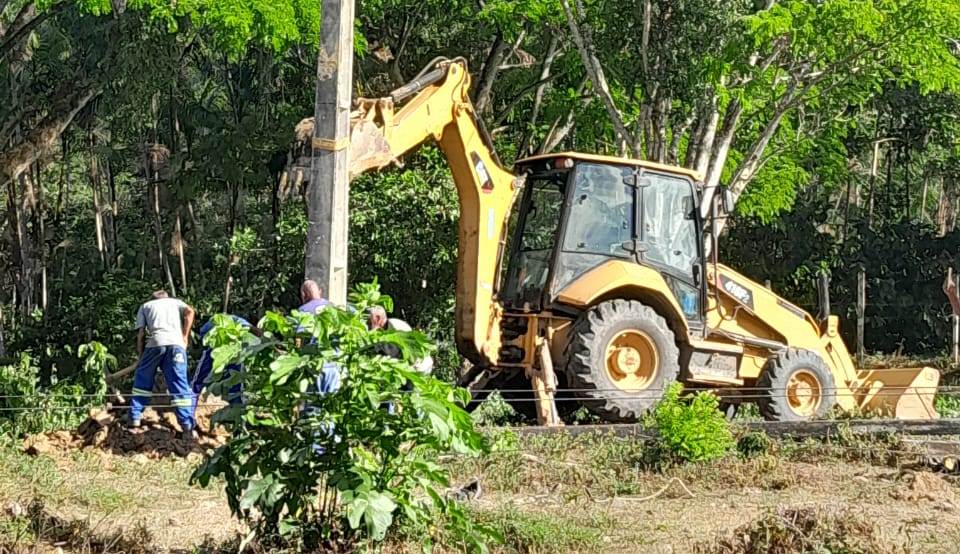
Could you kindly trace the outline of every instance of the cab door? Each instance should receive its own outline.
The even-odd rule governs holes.
[[[637,249],[640,262],[658,269],[664,276],[692,329],[702,329],[704,319],[703,290],[703,256],[693,183],[688,179],[647,170],[643,170],[638,177],[639,200],[638,207],[638,231]]]

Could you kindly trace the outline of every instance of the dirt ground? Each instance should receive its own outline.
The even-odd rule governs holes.
[[[25,451],[33,455],[54,452],[86,449],[94,451],[107,452],[117,455],[141,454],[150,458],[160,458],[173,455],[182,457],[192,453],[202,453],[223,443],[227,435],[222,427],[212,425],[210,419],[217,408],[201,406],[196,412],[198,437],[196,441],[183,441],[179,435],[181,430],[172,411],[157,412],[149,408],[143,413],[140,428],[130,428],[125,424],[122,411],[102,409],[92,409],[86,420],[73,430],[62,430],[28,437],[24,444]]]
[[[881,543],[909,552],[960,553],[960,487],[956,477],[907,468],[831,458],[797,460],[779,454],[744,460],[732,457],[719,462],[660,471],[642,471],[632,462],[635,446],[609,441],[520,445],[478,461],[449,461],[454,476],[463,480],[478,478],[484,492],[470,504],[477,512],[507,514],[506,519],[535,518],[497,551],[550,552],[678,553],[734,539],[734,531],[778,510],[806,508],[851,514],[875,530]],[[202,458],[196,451],[177,457],[177,446],[154,445],[123,450],[126,439],[88,440],[117,433],[113,422],[63,437],[28,440],[26,444],[0,447],[0,544],[35,545],[36,539],[19,524],[32,501],[42,501],[45,514],[62,522],[82,522],[101,537],[143,528],[149,536],[150,551],[194,551],[205,539],[218,543],[236,536],[242,530],[230,514],[219,483],[204,489],[188,484],[189,475]],[[410,540],[389,550],[419,552],[420,544]],[[48,542],[27,551],[52,552],[57,549]],[[580,533],[589,537],[578,543],[563,537]]]

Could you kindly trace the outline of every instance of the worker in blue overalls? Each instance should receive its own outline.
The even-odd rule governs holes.
[[[191,440],[196,437],[192,412],[192,395],[187,376],[187,355],[186,350],[196,311],[181,300],[169,297],[166,291],[159,290],[153,293],[151,300],[141,305],[136,316],[138,362],[134,377],[129,419],[131,427],[139,427],[144,409],[148,406],[153,395],[154,380],[157,369],[161,368],[184,439]]]
[[[210,378],[213,368],[212,348],[205,346],[191,382],[191,389],[193,394],[192,413],[195,421],[195,417],[199,396],[211,382]],[[240,405],[243,401],[243,392],[242,383],[234,383],[228,391],[225,398],[230,405]],[[259,335],[259,331],[246,320],[236,315],[229,315],[235,322],[248,329],[255,334]],[[224,380],[241,371],[243,367],[239,364],[229,364],[224,370],[223,376]],[[207,334],[215,327],[212,317],[199,330],[200,339],[202,344]]]

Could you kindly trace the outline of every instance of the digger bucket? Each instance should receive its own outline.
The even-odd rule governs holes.
[[[881,414],[899,419],[909,419],[918,420],[939,418],[934,406],[934,399],[941,374],[935,369],[924,366],[924,368],[899,368],[863,370],[857,374],[860,382],[859,407],[864,411]]]

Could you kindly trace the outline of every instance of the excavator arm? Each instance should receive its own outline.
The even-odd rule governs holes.
[[[446,156],[458,194],[460,210],[459,229],[458,275],[456,289],[456,338],[459,352],[476,364],[488,367],[496,365],[499,353],[501,308],[496,298],[498,275],[508,216],[518,188],[514,175],[501,167],[491,145],[478,120],[468,94],[470,78],[464,62],[444,60],[410,83],[394,91],[388,97],[373,99],[360,98],[351,119],[350,179],[364,172],[384,167],[428,140],[434,140]],[[402,225],[418,225],[416,221],[396,222]]]

